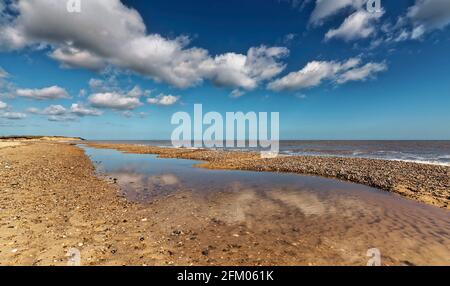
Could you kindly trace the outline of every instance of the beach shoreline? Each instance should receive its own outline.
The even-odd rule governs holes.
[[[281,156],[277,158],[267,159],[261,158],[259,153],[251,152],[177,148],[161,147],[126,144],[102,143],[89,143],[82,143],[94,148],[113,149],[126,153],[143,154],[154,154],[164,158],[175,158],[202,161],[197,167],[212,169],[239,170],[266,172],[294,173],[304,175],[311,175],[342,180],[365,185],[393,193],[409,199],[446,209],[450,209],[450,166],[417,163],[401,161],[358,158],[300,156]]]
[[[140,203],[131,202],[121,195],[119,185],[100,178],[94,165],[83,149],[75,143],[65,143],[50,141],[25,142],[21,145],[0,149],[0,209],[0,265],[67,265],[70,249],[80,250],[83,265],[365,265],[367,259],[365,254],[370,245],[339,242],[340,232],[346,233],[346,229],[337,224],[338,233],[321,238],[321,223],[309,225],[304,229],[297,229],[294,224],[305,215],[297,210],[289,208],[276,215],[281,224],[268,224],[264,218],[256,224],[251,218],[265,217],[272,218],[275,205],[271,201],[257,197],[252,193],[213,193],[206,198],[187,191],[182,191],[156,198],[148,202]],[[213,154],[207,151],[188,152],[184,150],[174,150],[158,149],[159,155],[170,158],[201,159],[212,168],[219,168],[225,154],[236,164],[235,169],[242,168],[243,156],[235,153]],[[387,250],[382,265],[439,265],[450,263],[441,257],[428,257],[424,254],[409,257],[407,262],[403,261],[394,247],[391,255]],[[251,209],[252,215],[245,220],[227,221],[239,214],[234,208],[236,204]],[[140,152],[147,154],[151,150],[142,150],[140,146],[120,146],[123,152]],[[354,228],[356,236],[360,228]],[[280,199],[283,193],[276,193]],[[113,146],[96,146],[104,148]]]

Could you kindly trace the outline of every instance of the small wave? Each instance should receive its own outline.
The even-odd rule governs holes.
[[[361,158],[377,160],[383,160],[405,162],[433,165],[450,166],[450,156],[445,155],[443,156],[437,156],[432,158],[428,157],[417,156],[417,155],[394,151],[383,151],[375,152],[371,154],[364,152],[360,152],[356,151],[351,155],[347,155],[328,153],[302,152],[297,152],[290,150],[285,150],[280,153],[291,156],[301,156],[324,157],[353,158]]]
[[[390,159],[388,160],[395,161],[406,162],[422,164],[433,165],[446,166],[450,166],[450,162],[444,162],[436,160],[425,160],[409,159],[411,160],[403,159]]]

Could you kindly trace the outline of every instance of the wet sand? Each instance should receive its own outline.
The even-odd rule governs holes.
[[[115,149],[126,153],[145,154],[156,154],[163,158],[179,158],[203,161],[198,167],[214,169],[246,170],[272,172],[281,172],[320,176],[338,179],[366,185],[397,194],[407,198],[446,209],[450,209],[450,167],[448,166],[413,163],[409,162],[381,160],[358,158],[343,158],[300,156],[286,156],[270,159],[262,159],[258,153],[230,151],[230,152],[223,151],[164,148],[149,146],[144,146],[121,144],[110,144],[88,143],[88,146],[98,148]]]
[[[411,221],[417,221],[416,227],[396,220],[396,212],[401,212],[402,205],[393,204],[388,215],[394,223],[383,227],[378,234],[358,225],[377,224],[385,214],[376,211],[367,216],[363,209],[371,206],[355,204],[350,200],[335,199],[336,207],[343,204],[349,209],[361,212],[360,216],[350,219],[346,213],[328,213],[332,208],[323,209],[315,197],[301,197],[289,190],[275,190],[262,194],[250,189],[244,191],[236,186],[238,191],[211,193],[205,196],[185,190],[157,197],[144,203],[133,203],[121,196],[118,186],[97,177],[92,163],[81,148],[68,144],[38,142],[0,150],[0,265],[67,265],[66,253],[73,246],[81,251],[83,265],[365,265],[367,261],[366,252],[368,248],[384,245],[382,265],[450,265],[448,248],[450,244],[448,219],[421,220],[421,206],[417,207],[417,213],[411,213]],[[355,237],[354,241],[341,242],[344,236]],[[173,178],[167,177],[158,181],[173,183]],[[340,223],[329,225],[330,218]],[[447,211],[435,208],[431,212]],[[301,204],[309,201],[307,209]],[[407,247],[408,251],[404,251],[399,245]],[[432,244],[427,240],[434,236]]]

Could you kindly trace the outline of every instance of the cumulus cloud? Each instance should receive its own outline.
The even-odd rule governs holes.
[[[6,24],[0,25],[0,48],[12,50],[23,48],[30,45],[43,44],[48,45],[53,49],[49,56],[68,67],[79,67],[93,69],[100,69],[107,65],[111,65],[143,75],[159,82],[163,81],[180,88],[195,86],[208,78],[218,85],[249,89],[255,88],[260,82],[277,75],[284,69],[284,65],[278,62],[287,52],[286,48],[268,48],[263,46],[249,49],[247,55],[231,53],[211,57],[206,49],[195,47],[189,47],[190,39],[184,36],[169,39],[157,34],[149,34],[142,18],[137,11],[122,4],[120,0],[83,1],[83,13],[66,13],[66,1],[54,0],[19,0],[15,6],[16,12]]]
[[[370,63],[361,66],[361,59],[357,58],[352,58],[344,62],[328,61],[314,61],[310,62],[302,69],[296,72],[292,72],[287,75],[268,84],[268,88],[275,91],[298,90],[315,87],[319,85],[326,80],[329,80],[338,84],[341,84],[350,81],[364,81],[375,73],[385,70],[388,67],[384,64]]]
[[[1,101],[0,102],[0,110],[6,109],[8,106],[7,104]]]
[[[88,116],[99,116],[103,113],[102,112],[96,109],[87,107],[82,104],[76,103],[78,104],[72,104],[70,109],[71,113],[81,117]]]
[[[88,83],[90,88],[94,90],[98,90],[103,88],[104,84],[104,82],[103,80],[91,78]]]
[[[270,79],[279,74],[285,69],[285,65],[279,62],[278,60],[288,55],[290,51],[286,48],[280,47],[271,47],[261,46],[248,49],[247,55],[232,53],[227,53],[204,61],[199,68],[203,74],[215,84],[219,86],[230,87],[240,87],[249,90],[254,89],[261,81]]]
[[[161,94],[153,98],[148,98],[147,101],[150,104],[167,106],[172,105],[179,101],[180,97],[171,95],[170,95]]]
[[[139,86],[135,86],[134,88],[130,90],[127,94],[128,97],[134,97],[138,98],[142,96],[148,96],[152,93],[151,92],[150,90],[142,90]]]
[[[84,50],[80,50],[70,46],[68,47],[57,48],[49,54],[50,57],[62,63],[62,66],[67,68],[76,67],[84,68],[94,70],[100,70],[106,67],[106,63],[103,59],[99,57],[94,55],[88,51]]]
[[[334,38],[339,38],[348,41],[362,38],[366,38],[373,34],[375,30],[374,22],[380,18],[383,14],[383,12],[377,13],[370,13],[364,10],[360,10],[355,12],[345,19],[341,26],[335,29],[331,29],[326,33],[325,38],[327,40]]]
[[[144,96],[149,96],[152,92],[149,90],[143,90],[137,85],[129,90],[124,90],[116,77],[115,73],[109,75],[104,79],[97,79],[93,78],[89,80],[89,84],[92,94],[88,97],[88,101],[91,106],[103,109],[109,109],[122,111],[130,111],[142,105],[140,98]],[[122,112],[123,115],[127,113]],[[98,113],[98,110],[94,111]]]
[[[139,98],[133,97],[128,97],[125,95],[113,92],[108,92],[106,93],[98,93],[90,95],[88,99],[89,103],[93,106],[99,108],[104,108],[118,110],[131,110],[136,108],[142,105]]]
[[[75,121],[77,117],[94,116],[98,116],[102,114],[100,111],[95,109],[84,106],[83,104],[78,103],[76,104],[72,104],[70,110],[60,105],[51,105],[46,108],[42,110],[37,108],[32,107],[27,109],[28,113],[48,116],[48,120],[57,122],[62,121],[62,122],[69,121]]]
[[[23,48],[27,42],[27,41],[21,33],[21,32],[16,29],[16,28],[9,26],[0,26],[0,50],[14,50]]]
[[[69,94],[68,93],[65,89],[58,86],[53,86],[49,87],[40,89],[19,89],[15,92],[17,96],[29,98],[38,100],[57,99],[66,99],[70,98]]]
[[[59,105],[50,105],[50,106],[44,109],[42,113],[43,114],[47,115],[51,115],[56,116],[66,114],[67,110],[63,106]]]

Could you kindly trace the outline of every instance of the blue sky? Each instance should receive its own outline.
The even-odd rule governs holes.
[[[366,8],[366,0],[300,1],[265,0],[261,1],[156,1],[81,0],[81,13],[68,13],[65,1],[49,0],[0,1],[0,135],[23,134],[71,135],[94,139],[169,139],[174,126],[170,126],[170,117],[177,111],[192,112],[194,103],[202,103],[204,111],[232,112],[243,111],[280,111],[280,135],[282,139],[450,139],[450,6],[447,0],[415,0],[381,1],[382,11],[369,13]]]

